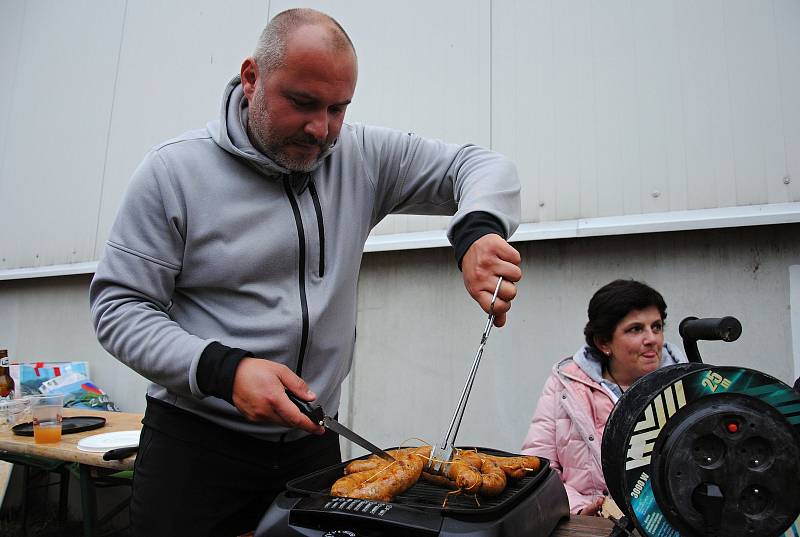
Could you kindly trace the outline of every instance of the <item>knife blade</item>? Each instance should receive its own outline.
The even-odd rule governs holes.
[[[286,389],[286,394],[302,413],[314,422],[325,427],[342,436],[372,453],[388,461],[396,460],[383,450],[368,441],[353,431],[343,425],[330,416],[327,416],[321,406],[304,401],[291,392]]]

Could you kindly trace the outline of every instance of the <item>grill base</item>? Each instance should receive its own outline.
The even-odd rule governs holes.
[[[288,491],[278,496],[262,519],[255,533],[256,537],[368,537],[391,536],[416,537],[506,537],[520,535],[549,535],[563,517],[569,517],[569,506],[566,492],[557,473],[548,467],[543,469],[535,487],[528,490],[511,509],[493,513],[491,517],[465,515],[460,510],[454,511],[427,509],[402,504],[350,499],[311,494],[299,494]]]

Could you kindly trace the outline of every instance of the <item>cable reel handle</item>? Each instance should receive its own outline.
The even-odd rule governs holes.
[[[740,336],[742,332],[742,325],[736,318],[729,316],[719,318],[707,318],[699,319],[695,317],[687,317],[679,324],[679,333],[683,339],[702,340],[713,341],[720,340],[728,342],[736,341]]]
[[[742,332],[742,326],[738,319],[730,316],[719,318],[706,318],[688,317],[682,320],[679,326],[679,333],[682,337],[685,351],[690,362],[702,363],[697,344],[698,340],[732,342],[737,340]]]

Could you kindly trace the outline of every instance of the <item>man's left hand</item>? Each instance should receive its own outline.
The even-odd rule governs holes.
[[[495,314],[494,325],[500,327],[506,323],[506,315],[516,294],[516,288],[514,284],[522,278],[522,272],[520,268],[521,257],[518,251],[514,248],[504,239],[496,234],[487,234],[475,241],[469,248],[462,258],[462,271],[464,283],[468,292],[479,304],[484,311]],[[499,276],[503,278],[493,310],[490,306]]]

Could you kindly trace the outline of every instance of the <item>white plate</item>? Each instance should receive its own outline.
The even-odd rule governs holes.
[[[105,452],[112,449],[137,446],[139,442],[140,430],[131,430],[129,431],[119,431],[100,434],[89,436],[84,438],[79,441],[77,446],[79,450],[89,452]]]

